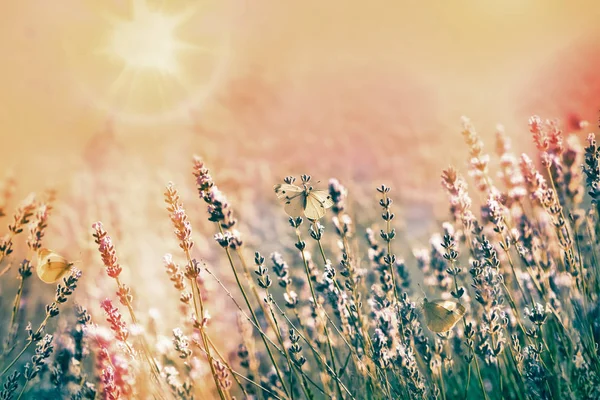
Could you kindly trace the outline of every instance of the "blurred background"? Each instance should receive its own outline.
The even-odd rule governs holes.
[[[447,206],[434,210],[436,202],[444,197],[439,185],[440,170],[451,163],[463,169],[469,156],[460,133],[460,116],[469,115],[491,152],[497,123],[503,124],[517,152],[530,148],[527,119],[532,114],[563,120],[566,130],[575,129],[580,120],[589,120],[594,128],[600,103],[600,2],[545,0],[457,0],[450,2],[388,1],[329,1],[221,0],[217,1],[143,0],[3,1],[0,6],[0,172],[11,171],[18,180],[16,199],[51,186],[58,188],[59,204],[45,246],[61,249],[69,258],[99,261],[91,240],[91,222],[103,220],[132,276],[152,283],[166,278],[160,257],[166,252],[177,250],[162,199],[165,183],[175,181],[197,229],[210,233],[196,236],[198,252],[210,260],[207,247],[212,235],[202,204],[196,197],[191,170],[191,155],[201,155],[253,235],[268,244],[278,239],[266,212],[285,224],[284,212],[269,207],[275,203],[271,185],[286,175],[308,173],[323,183],[335,176],[349,187],[366,189],[373,213],[377,213],[374,188],[382,183],[393,186],[395,197],[404,208],[402,220],[417,232],[436,218],[445,218]]]
[[[422,188],[437,178],[440,167],[450,162],[463,163],[465,153],[460,146],[459,116],[468,115],[484,137],[493,134],[496,123],[503,123],[510,136],[530,142],[523,134],[526,117],[532,113],[547,117],[568,118],[572,113],[595,120],[600,97],[599,3],[595,1],[521,0],[461,0],[450,2],[385,1],[307,1],[298,2],[230,0],[208,1],[154,0],[65,0],[58,2],[29,0],[2,3],[0,85],[1,167],[11,167],[31,184],[68,179],[75,159],[97,157],[111,143],[121,147],[124,157],[140,157],[150,168],[165,167],[189,158],[192,153],[237,163],[262,161],[278,176],[301,170],[315,174],[314,164],[323,165],[329,176],[337,173],[332,167],[348,169],[355,177],[400,180]],[[456,151],[445,151],[456,143]]]

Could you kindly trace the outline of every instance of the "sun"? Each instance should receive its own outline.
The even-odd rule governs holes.
[[[175,14],[168,14],[161,10],[150,8],[146,0],[133,0],[130,18],[119,19],[112,15],[105,16],[110,26],[109,31],[109,37],[106,45],[98,51],[108,57],[116,58],[122,62],[126,68],[141,70],[155,70],[172,75],[177,75],[179,71],[178,64],[178,56],[182,51],[196,48],[178,37],[175,31],[195,13],[191,9]]]
[[[143,0],[136,0],[134,4],[133,13],[131,20],[113,21],[113,27],[109,44],[106,50],[107,54],[112,53],[123,61],[127,67],[138,69],[156,69],[175,76],[178,72],[178,65],[177,61],[178,51],[189,46],[176,37],[175,31],[181,23],[185,21],[185,14],[167,15],[161,12],[151,10]]]
[[[72,70],[78,77],[77,82],[85,99],[113,118],[138,124],[187,119],[191,111],[197,111],[211,95],[221,80],[228,64],[230,49],[230,35],[234,16],[232,4],[229,0],[206,0],[195,2],[132,0],[125,6],[125,10],[116,10],[103,1],[96,8],[90,9],[85,27],[81,29],[87,35],[77,35],[75,28],[65,45]]]

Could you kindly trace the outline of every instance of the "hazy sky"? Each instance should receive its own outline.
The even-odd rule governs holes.
[[[600,58],[593,46],[599,42],[600,1],[521,0],[387,1],[314,1],[242,0],[213,2],[175,1],[142,1],[27,0],[2,2],[0,30],[0,167],[11,166],[27,178],[57,179],[58,173],[69,169],[68,157],[77,157],[93,135],[102,135],[110,119],[116,140],[132,153],[163,156],[175,142],[175,134],[186,144],[194,126],[225,126],[239,115],[240,121],[256,128],[256,141],[277,136],[282,146],[299,125],[326,129],[335,144],[342,130],[324,117],[309,125],[306,121],[328,107],[343,109],[347,103],[368,111],[358,100],[375,104],[382,115],[354,112],[345,119],[365,120],[374,129],[410,119],[411,132],[428,131],[433,153],[450,160],[445,146],[436,151],[435,142],[447,135],[440,127],[458,128],[458,117],[464,113],[472,117],[481,129],[492,133],[497,121],[510,127],[521,126],[529,109],[552,110],[547,104],[575,83],[585,87],[599,83],[584,81],[568,71],[577,71],[592,80],[600,65]],[[253,97],[265,98],[260,87],[278,88],[277,98],[255,103]],[[574,90],[575,103],[590,93]],[[170,24],[178,25],[177,14],[183,22],[171,32]],[[168,19],[157,17],[159,8]]]

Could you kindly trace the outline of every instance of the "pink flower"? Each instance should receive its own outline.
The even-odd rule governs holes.
[[[92,226],[95,231],[93,235],[97,244],[103,262],[106,268],[107,274],[112,278],[118,278],[122,270],[121,266],[119,265],[114,246],[110,237],[104,229],[101,222],[95,222]]]
[[[129,335],[129,332],[126,327],[126,323],[122,320],[122,316],[118,309],[119,308],[114,307],[110,299],[106,299],[101,302],[101,307],[105,312],[107,316],[107,321],[110,325],[110,327],[114,334],[116,339],[122,342],[126,342]]]
[[[103,387],[102,394],[104,399],[109,400],[117,400],[121,398],[120,393],[121,395],[119,388],[116,386],[114,376],[114,370],[110,365],[102,370],[101,376],[101,380]]]

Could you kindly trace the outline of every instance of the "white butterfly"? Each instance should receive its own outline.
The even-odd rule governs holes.
[[[63,257],[51,250],[44,248],[38,249],[38,263],[36,269],[37,274],[42,281],[46,283],[55,283],[69,273],[73,264]]]
[[[327,209],[334,205],[333,201],[327,190],[314,190],[310,187],[305,186],[304,188],[290,184],[276,184],[274,189],[278,199],[284,201],[284,209],[287,214],[292,217],[298,217],[303,215],[310,220],[318,220],[324,216]]]
[[[441,299],[429,301],[425,297],[423,307],[425,315],[427,326],[432,332],[439,333],[444,333],[450,331],[465,314],[466,310],[462,304],[454,300],[443,300]]]

